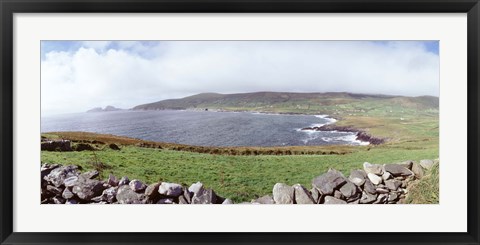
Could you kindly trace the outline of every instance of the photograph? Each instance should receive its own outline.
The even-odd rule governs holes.
[[[40,204],[271,204],[439,204],[439,140],[440,49],[438,40],[41,40],[40,45],[40,133]]]

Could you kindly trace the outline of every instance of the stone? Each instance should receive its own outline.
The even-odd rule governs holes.
[[[392,176],[389,172],[384,172],[382,176],[382,179],[385,181],[393,177]]]
[[[140,204],[144,203],[143,198],[144,200],[144,195],[136,192],[131,189],[130,186],[126,185],[121,185],[118,189],[117,191],[116,198],[119,204]]]
[[[131,181],[130,181],[129,185],[132,190],[136,192],[142,192],[146,189],[146,185],[141,182],[140,180],[135,179]]]
[[[276,204],[293,204],[294,202],[294,188],[288,185],[281,183],[276,183],[273,188],[273,198]]]
[[[383,204],[387,202],[388,198],[388,194],[379,194],[375,202],[373,203],[376,204]]]
[[[420,164],[416,163],[413,163],[411,170],[414,174],[416,178],[421,179],[419,178],[423,178],[424,174],[424,173],[423,169]]]
[[[89,171],[81,174],[82,177],[89,179],[93,179],[99,176],[99,172],[96,170],[91,170],[93,171]]]
[[[429,169],[431,169],[434,164],[434,161],[427,159],[423,159],[425,160],[421,160],[419,164],[424,168],[428,170]]]
[[[161,183],[152,183],[154,184],[150,184],[145,190],[145,196],[150,200],[155,200],[159,199],[160,195],[160,193],[158,191],[159,187]]]
[[[365,191],[362,194],[361,198],[360,199],[360,203],[363,204],[373,203],[377,199],[377,195],[375,194],[371,194]]]
[[[273,198],[271,196],[267,195],[262,197],[261,197],[255,200],[254,202],[260,204],[275,204],[275,202]]]
[[[389,192],[389,190],[385,188],[376,188],[376,192],[379,194],[388,194]]]
[[[187,201],[183,195],[181,195],[180,197],[179,195],[178,202],[180,204],[191,204],[188,202]]]
[[[399,197],[399,196],[396,192],[392,192],[388,194],[388,201],[389,203],[393,203],[397,201]]]
[[[45,176],[46,176],[54,169],[60,167],[60,165],[58,164],[53,164],[45,163],[41,165],[41,179],[43,180]]]
[[[73,176],[66,178],[64,181],[64,185],[67,187],[72,187],[77,183],[78,177],[79,176]]]
[[[399,176],[409,176],[414,174],[408,169],[400,165],[396,164],[387,164],[385,165],[384,166],[384,170],[390,173],[394,176],[396,177]]]
[[[59,187],[64,184],[64,180],[72,176],[78,176],[79,174],[78,167],[73,165],[68,165],[70,166],[64,166],[53,169],[49,174],[44,177],[45,180],[50,183],[57,187]]]
[[[125,176],[121,178],[118,184],[118,186],[127,185],[131,182],[130,181],[128,177],[126,176]]]
[[[359,204],[360,203],[360,199],[357,199],[351,202],[348,202],[348,204]]]
[[[224,204],[234,204],[232,200],[227,198],[228,199],[226,199],[221,203]]]
[[[384,172],[383,169],[382,165],[377,164],[373,164],[366,162],[364,162],[363,166],[364,170],[367,174],[369,173],[381,176],[383,173]]]
[[[63,191],[63,189],[55,187],[56,186],[47,185],[46,190],[56,196],[61,196]]]
[[[107,181],[107,182],[109,185],[114,187],[119,185],[119,181],[114,175],[110,174],[109,173],[109,177]]]
[[[368,173],[368,175],[367,175],[369,179],[374,185],[378,185],[378,184],[382,183],[382,179],[381,177],[377,175],[372,173]]]
[[[333,193],[335,189],[341,187],[346,181],[346,179],[341,172],[331,169],[326,173],[315,178],[312,182],[313,187],[314,187],[319,190],[322,195],[328,195],[333,194]]]
[[[320,202],[321,195],[319,191],[314,187],[313,187],[311,191],[311,194],[313,199],[316,205],[317,204]]]
[[[412,167],[413,161],[409,160],[405,161],[397,164],[408,169],[411,169]]]
[[[74,197],[74,193],[71,192],[71,189],[67,188],[65,188],[62,194],[62,197],[66,199],[70,199]]]
[[[385,184],[387,188],[393,191],[396,191],[402,184],[402,182],[398,180],[388,180],[384,182],[386,183]]]
[[[174,204],[174,202],[172,198],[164,198],[160,199],[157,203],[158,204]]]
[[[203,189],[203,184],[200,182],[199,182],[192,184],[188,189],[188,191],[194,194],[198,192]]]
[[[191,203],[192,199],[194,194],[188,191],[188,189],[184,189],[183,196],[188,203]]]
[[[89,179],[81,177],[77,180],[76,185],[72,187],[72,192],[77,195],[80,199],[87,201],[91,200],[91,198],[101,195],[101,194],[104,189],[103,184],[101,181]]]
[[[63,204],[67,201],[63,198],[61,197],[56,197],[58,196],[54,197],[53,196],[52,201],[56,204]]]
[[[365,180],[367,176],[366,172],[362,170],[352,170],[350,174],[349,179],[351,182],[360,187],[361,186],[365,183]]]
[[[338,199],[344,199],[345,198],[340,191],[336,190],[334,192],[334,197]]]
[[[324,202],[324,204],[347,204],[347,202],[343,200],[335,198],[335,197],[330,196],[326,196]]]
[[[174,183],[162,182],[158,190],[159,194],[170,197],[177,197],[183,194],[183,187],[179,184]]]
[[[352,197],[353,196],[357,193],[357,186],[353,183],[351,181],[348,181],[340,188],[340,192],[343,193],[341,194],[347,198],[347,199]]]
[[[294,186],[293,184],[294,191],[295,203],[298,204],[314,204],[316,203],[313,198],[309,191],[303,186],[299,184],[295,184]]]
[[[365,182],[364,186],[364,190],[370,194],[376,194],[376,190],[375,187],[372,182],[368,179]]]
[[[116,198],[118,187],[111,187],[107,189],[105,189],[102,193],[102,200],[103,200],[109,203],[112,203],[116,201]]]
[[[202,188],[200,190],[196,192],[192,198],[192,200],[191,204],[215,204],[217,201],[217,197],[214,191],[210,189],[206,189]]]

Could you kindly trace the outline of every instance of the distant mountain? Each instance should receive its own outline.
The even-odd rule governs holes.
[[[100,112],[117,111],[122,110],[122,109],[114,107],[115,106],[106,106],[106,107],[102,109],[101,107],[97,107],[89,110],[86,112]]]
[[[253,93],[223,94],[215,93],[203,93],[179,99],[171,99],[135,106],[132,110],[160,110],[171,109],[175,110],[186,109],[208,109],[243,110],[276,111],[297,111],[294,109],[303,109],[303,112],[308,111],[322,111],[323,108],[329,108],[345,104],[355,105],[357,102],[374,106],[377,102],[381,102],[382,106],[390,106],[420,109],[438,108],[439,104],[439,98],[432,96],[423,96],[415,97],[384,95],[370,94],[357,94],[341,92],[315,93],[268,92],[255,92]]]

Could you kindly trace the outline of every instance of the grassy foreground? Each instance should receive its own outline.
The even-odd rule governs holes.
[[[244,147],[232,148],[198,147],[145,141],[121,137],[80,132],[62,132],[42,134],[49,138],[59,138],[70,139],[77,142],[87,142],[100,141],[106,144],[97,144],[98,151],[66,152],[52,152],[42,151],[41,162],[78,165],[87,170],[96,169],[100,171],[103,179],[110,173],[119,176],[127,176],[131,179],[139,179],[150,183],[162,180],[187,185],[200,181],[210,188],[214,189],[219,195],[230,198],[235,202],[249,201],[260,196],[270,194],[275,183],[281,182],[291,185],[298,183],[310,188],[312,179],[333,167],[348,176],[351,170],[361,169],[364,161],[378,164],[399,162],[407,160],[437,159],[439,155],[438,104],[432,104],[424,98],[354,99],[335,96],[330,99],[305,102],[301,101],[278,103],[268,107],[261,107],[257,104],[231,107],[221,106],[221,110],[244,110],[288,113],[327,114],[339,119],[336,125],[353,127],[364,131],[373,136],[386,139],[386,143],[380,145],[358,146],[313,146],[283,147]],[[438,165],[425,180],[417,184],[417,194],[412,194],[411,203],[438,203]],[[120,144],[121,150],[117,151],[109,149],[108,143]],[[215,108],[208,103],[209,108]]]

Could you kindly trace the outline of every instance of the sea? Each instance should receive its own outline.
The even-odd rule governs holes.
[[[167,110],[145,111],[122,110],[124,111],[96,112],[68,114],[41,117],[41,133],[64,131],[81,131],[130,137],[145,140],[201,146],[298,146],[325,145],[366,145],[369,143],[356,140],[356,132],[301,130],[306,127],[319,127],[323,125],[334,123],[336,120],[325,115],[305,115],[271,114],[252,112],[229,112],[182,110]]]

